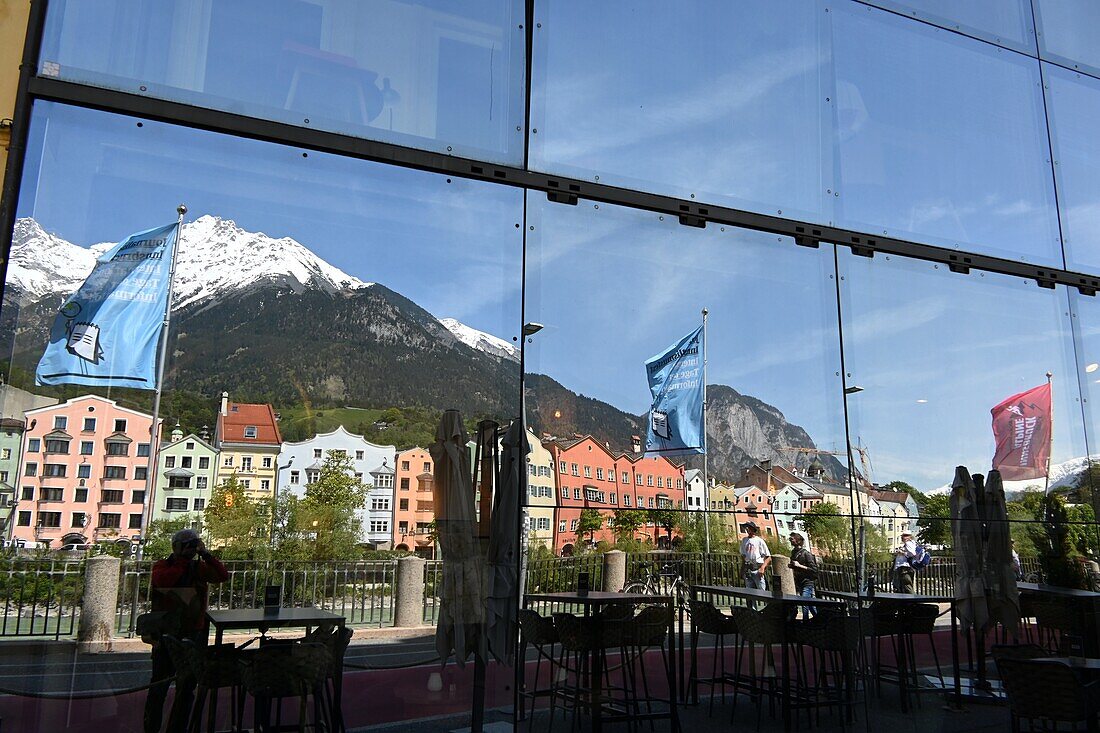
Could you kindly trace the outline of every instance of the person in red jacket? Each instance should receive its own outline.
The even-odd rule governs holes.
[[[207,550],[195,530],[183,529],[172,536],[172,555],[153,564],[151,576],[151,596],[153,612],[165,612],[161,632],[205,646],[208,639],[208,622],[206,616],[209,584],[221,583],[228,579],[228,573],[224,565]],[[164,645],[154,638],[152,650],[152,685],[148,692],[144,714],[144,733],[158,733],[161,728],[163,709],[169,685],[168,679],[175,674],[171,659]],[[176,693],[169,717],[168,733],[182,733],[186,728],[194,694],[195,680],[182,678],[176,680]]]

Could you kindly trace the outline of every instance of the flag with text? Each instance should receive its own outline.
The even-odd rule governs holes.
[[[701,326],[670,347],[645,363],[652,399],[647,428],[645,454],[673,455],[705,452],[704,422],[703,417],[704,388],[702,374],[702,351],[703,327]]]
[[[1047,475],[1051,440],[1051,386],[1049,382],[1025,392],[1011,396],[992,408],[992,425],[996,446],[992,468],[1000,471],[1004,480],[1021,480],[1041,478]]]

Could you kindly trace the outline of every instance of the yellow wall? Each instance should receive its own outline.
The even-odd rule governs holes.
[[[30,5],[29,0],[0,0],[0,119],[9,119],[13,117],[19,70]],[[0,124],[0,173],[6,168],[10,138],[10,126]]]

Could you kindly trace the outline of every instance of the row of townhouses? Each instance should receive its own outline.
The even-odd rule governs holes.
[[[765,461],[752,466],[733,485],[712,481],[707,492],[702,474],[663,457],[645,457],[636,438],[631,452],[617,452],[588,434],[559,439],[528,433],[528,537],[558,554],[570,554],[578,544],[615,540],[615,510],[684,509],[697,512],[709,507],[736,534],[744,521],[755,520],[764,535],[786,538],[798,525],[797,515],[824,501],[836,504],[843,515],[858,510],[883,529],[892,543],[914,526],[918,508],[907,494],[861,487],[855,506],[847,488],[829,481],[823,465],[816,459],[803,476]],[[0,418],[0,523],[4,537],[19,544],[52,547],[110,541],[136,542],[143,536],[153,417],[99,396],[87,395],[60,402],[3,386],[4,417]],[[368,487],[365,505],[357,512],[365,545],[433,554],[433,462],[429,451],[420,447],[399,451],[393,445],[377,445],[341,427],[301,442],[283,442],[276,413],[269,404],[234,403],[223,392],[213,435],[206,428],[198,435],[174,427],[159,450],[149,513],[152,520],[182,518],[198,527],[213,488],[233,476],[255,498],[269,497],[284,487],[300,497],[319,474],[326,458],[337,452],[346,457],[356,478]],[[634,537],[661,545],[669,541],[667,530],[651,521],[640,521]],[[591,512],[582,520],[584,509],[599,510],[599,526],[595,526]]]

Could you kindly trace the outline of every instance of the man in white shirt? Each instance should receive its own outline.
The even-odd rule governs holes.
[[[742,524],[741,527],[747,535],[740,544],[740,552],[742,556],[746,583],[746,587],[766,590],[766,573],[771,561],[771,554],[764,540],[758,536],[759,529],[755,521],[751,520]]]
[[[902,544],[895,550],[894,573],[894,591],[898,593],[915,594],[915,577],[911,562],[916,557],[917,549],[913,536],[910,532],[903,532],[901,536]]]

